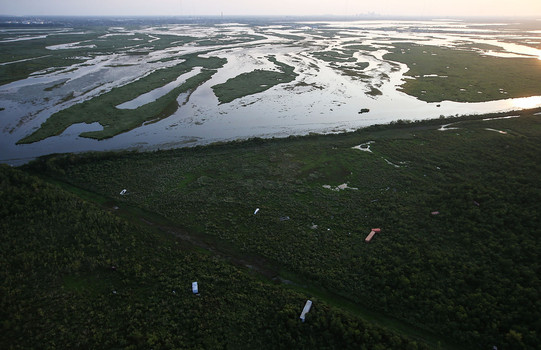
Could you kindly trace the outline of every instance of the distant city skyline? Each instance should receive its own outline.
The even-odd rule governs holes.
[[[271,1],[249,0],[159,0],[152,1],[144,0],[20,0],[14,1],[0,0],[0,15],[31,16],[62,15],[75,16],[195,16],[203,15],[207,16],[260,15],[284,15],[299,16],[326,15],[347,16],[372,14],[382,16],[462,17],[515,17],[524,16],[541,18],[541,0],[463,0],[445,1],[423,0],[380,0],[371,2],[356,0],[275,0]]]

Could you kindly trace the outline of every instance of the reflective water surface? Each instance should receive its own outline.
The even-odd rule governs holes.
[[[492,49],[479,49],[483,54],[511,57],[540,57],[541,30],[516,28],[504,23],[470,23],[440,20],[436,21],[383,21],[274,23],[255,25],[224,23],[219,25],[177,24],[156,26],[142,26],[138,29],[113,27],[97,41],[73,40],[47,47],[51,54],[73,50],[84,61],[67,67],[34,72],[29,77],[0,86],[0,162],[20,164],[43,154],[100,150],[135,149],[142,150],[163,149],[254,137],[278,137],[307,134],[311,132],[326,133],[346,131],[400,119],[414,120],[461,114],[484,113],[541,106],[541,96],[474,103],[447,102],[427,103],[396,90],[404,81],[408,67],[400,63],[387,61],[383,57],[395,43],[409,42],[452,47],[469,43],[474,45],[491,45]],[[32,144],[16,145],[17,141],[36,130],[50,116],[58,111],[139,79],[158,69],[170,67],[183,61],[182,56],[189,53],[226,58],[227,62],[214,76],[189,95],[184,94],[178,97],[180,108],[169,117],[102,141],[79,137],[80,132],[103,129],[98,123],[72,125],[61,134]],[[241,74],[257,69],[276,70],[276,66],[267,59],[269,55],[293,67],[298,75],[293,82],[275,86],[263,92],[247,96],[221,105],[211,88]],[[135,109],[160,97],[189,78],[199,73],[202,68],[195,68],[170,83],[115,107],[121,109]],[[48,36],[69,33],[70,29],[48,29],[48,33],[17,30],[2,30],[0,42],[38,41]],[[313,53],[335,50],[346,50],[351,44],[360,46],[351,59],[338,63],[323,59]],[[103,41],[119,39],[131,42],[129,49],[117,51],[98,50]],[[357,64],[365,64],[361,78],[344,74],[343,68],[354,68]],[[147,50],[165,37],[171,42],[167,45]],[[368,94],[375,89],[380,90],[380,95]],[[17,64],[17,60],[0,64],[4,65]],[[368,113],[358,113],[362,109],[369,109]],[[70,32],[82,34],[79,28]],[[40,56],[28,60],[44,59]]]

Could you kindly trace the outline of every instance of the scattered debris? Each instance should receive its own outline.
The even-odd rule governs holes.
[[[282,216],[284,217],[280,217],[280,221],[285,221],[290,220],[290,217],[288,216]]]
[[[480,206],[480,203],[476,202],[478,201],[473,201],[473,204],[477,206]]]
[[[372,153],[371,148],[370,150],[370,145],[374,143],[376,141],[368,141],[368,142],[361,144],[357,146],[352,147],[352,149],[358,149],[358,150]]]
[[[307,300],[302,312],[300,316],[300,318],[302,321],[303,322],[305,321],[305,317],[306,315],[310,310],[312,305],[312,301],[311,300]]]
[[[312,222],[312,226],[310,228],[314,230],[318,228],[318,225],[317,225],[313,223]]]
[[[459,128],[453,127],[448,127],[454,124],[457,124],[455,123],[450,123],[448,124],[443,125],[437,130],[440,131],[455,130]]]
[[[125,195],[127,191],[128,190],[124,189],[120,192],[120,195]]]
[[[381,232],[381,229],[379,228],[373,228],[367,237],[365,238],[365,242],[367,243],[371,241],[375,234]]]
[[[367,113],[371,110],[367,108],[363,108],[357,113],[360,114]]]
[[[487,121],[498,120],[505,119],[518,118],[521,116],[519,115],[510,115],[512,116],[507,116],[491,118],[485,118],[481,120],[483,121]],[[536,115],[541,114],[541,113],[537,113],[539,114],[533,114]]]
[[[347,183],[346,183],[333,187],[329,185],[323,185],[323,188],[329,189],[333,191],[338,191],[347,189],[354,190],[359,190],[357,189],[359,188],[349,187]]]
[[[197,294],[199,293],[198,290],[198,282],[192,282],[192,290],[193,294]]]
[[[399,165],[395,164],[384,158],[385,162],[388,164],[393,166],[397,168],[401,168],[400,167]]]
[[[358,190],[358,188],[349,187],[347,183],[343,183],[345,184],[342,184],[336,187],[340,190],[350,189],[353,190]]]
[[[432,210],[431,215],[438,215],[441,213],[438,211],[433,211]]]
[[[258,208],[256,208],[254,212],[254,215],[256,215],[260,209]]]
[[[497,133],[504,134],[504,135],[508,133],[504,131],[503,131],[490,128],[485,128],[485,130],[490,131],[499,132]]]

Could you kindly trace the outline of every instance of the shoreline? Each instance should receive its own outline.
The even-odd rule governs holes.
[[[87,150],[72,152],[54,152],[33,157],[25,157],[0,159],[0,164],[7,164],[15,167],[22,166],[30,162],[38,159],[61,155],[79,155],[99,153],[103,154],[142,153],[150,153],[159,151],[163,151],[204,147],[215,147],[248,144],[255,142],[265,143],[280,140],[304,138],[338,135],[346,135],[354,133],[398,129],[413,127],[421,129],[426,129],[431,127],[440,128],[445,125],[454,124],[462,121],[499,119],[529,115],[539,115],[541,112],[541,107],[535,108],[483,114],[477,114],[454,116],[417,120],[404,120],[400,119],[382,124],[375,124],[351,130],[347,130],[335,132],[327,132],[323,133],[309,132],[302,134],[282,136],[270,136],[268,137],[260,136],[232,139],[218,140],[200,143],[196,140],[192,140],[179,148],[177,143],[168,148],[166,144],[143,147],[132,147],[117,149],[91,150]]]

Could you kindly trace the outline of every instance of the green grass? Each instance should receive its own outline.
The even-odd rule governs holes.
[[[298,74],[294,73],[294,68],[276,60],[275,56],[268,56],[267,59],[278,67],[281,71],[256,70],[246,73],[241,74],[233,78],[229,79],[223,84],[214,85],[212,88],[220,103],[228,103],[240,98],[265,91],[279,84],[288,83],[295,80]]]
[[[200,39],[195,42],[199,46],[211,46],[240,44],[244,44],[249,43],[253,41],[262,40],[266,38],[259,35],[253,35],[245,34],[236,36],[232,36],[228,34],[219,34],[215,35],[211,38]]]
[[[132,35],[115,35],[103,37],[107,34],[111,34],[108,28],[96,27],[85,27],[81,28],[73,28],[73,33],[57,33],[55,28],[34,33],[31,35],[45,35],[45,38],[24,41],[0,43],[0,63],[31,59],[29,60],[0,66],[0,85],[27,78],[31,74],[53,68],[58,70],[63,69],[75,64],[85,62],[87,57],[93,57],[116,53],[124,53],[129,54],[130,50],[135,50],[142,54],[157,50],[163,50],[174,44],[178,45],[194,40],[194,38],[165,34],[150,36],[146,34],[136,33]],[[55,50],[50,50],[46,47],[79,42],[81,46],[88,46],[80,48],[76,47],[67,49]],[[142,39],[136,42],[132,39]],[[154,40],[157,36],[158,40]]]
[[[64,34],[48,35],[45,39],[21,41],[16,43],[10,42],[0,43],[0,62],[3,63],[28,59],[32,60],[4,65],[0,66],[0,84],[4,84],[26,78],[32,73],[55,67],[66,67],[76,63],[81,63],[85,60],[76,57],[74,50],[63,50],[55,51],[47,50],[46,47],[56,45],[86,40],[94,40],[100,35],[105,33],[98,29],[86,34]],[[47,35],[50,31],[44,31],[35,35]]]
[[[354,53],[360,50],[366,51],[362,45],[350,45],[345,47],[342,49],[336,49],[328,51],[320,51],[312,52],[311,55],[316,58],[325,62],[329,63],[330,67],[338,71],[343,75],[358,79],[366,79],[370,77],[363,73],[363,70],[369,66],[369,62],[357,62],[357,58],[354,57]]]
[[[460,102],[478,102],[541,95],[541,65],[537,58],[505,58],[482,55],[470,49],[460,49],[411,44],[400,44],[396,43],[392,53],[386,54],[383,58],[407,64],[409,71],[405,74],[416,79],[408,79],[401,87],[403,92],[428,102],[439,102],[445,100]],[[423,77],[426,75],[439,75],[436,77]]]
[[[344,46],[344,49],[350,50],[363,51],[374,51],[379,50],[373,46],[358,44],[353,43],[346,46]]]
[[[346,53],[342,53],[338,51],[322,51],[320,52],[312,52],[311,55],[321,60],[328,62],[342,63],[347,62],[356,62],[357,60],[350,55]]]
[[[109,138],[140,126],[146,122],[155,122],[174,114],[179,106],[177,100],[179,94],[193,91],[204,82],[210,79],[219,67],[223,66],[225,60],[216,57],[202,58],[195,55],[185,56],[186,61],[172,67],[161,69],[129,84],[113,89],[109,92],[84,102],[77,104],[53,114],[42,124],[38,130],[18,141],[19,144],[36,142],[52,136],[58,135],[71,125],[78,123],[90,123],[97,122],[104,128],[100,131],[84,132],[79,136],[97,139]],[[195,67],[202,67],[203,69],[200,73],[188,79],[183,83],[155,101],[146,104],[133,110],[125,109],[117,109],[116,106],[175,80],[178,76],[190,71]]]

